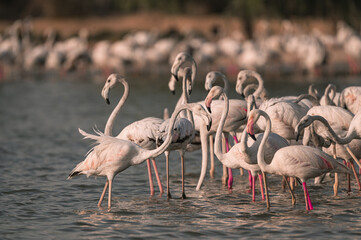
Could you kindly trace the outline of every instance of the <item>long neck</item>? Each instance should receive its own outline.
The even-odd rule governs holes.
[[[335,105],[333,101],[333,99],[335,96],[335,86],[331,84],[329,84],[325,90],[324,96],[325,98],[326,105]]]
[[[313,115],[313,119],[316,120],[317,120],[323,123],[327,128],[329,132],[337,143],[340,144],[346,144],[352,141],[354,137],[354,136],[352,132],[353,131],[349,131],[345,137],[343,138],[339,137],[332,128],[329,124],[327,120],[320,116],[315,115],[314,117]]]
[[[195,61],[194,60],[193,58],[192,61],[192,73],[191,77],[192,87],[193,89],[195,79],[197,72],[197,66]]]
[[[167,136],[162,145],[155,149],[151,150],[144,150],[139,157],[138,160],[139,161],[141,162],[145,160],[145,159],[154,158],[158,156],[164,152],[168,147],[170,144],[172,140],[172,131],[176,120],[178,115],[182,111],[190,108],[188,104],[186,104],[176,109],[174,113],[172,115],[171,120],[170,118],[168,129]]]
[[[224,125],[228,114],[229,106],[228,98],[226,94],[224,93],[222,94],[224,101],[224,108],[222,112],[221,118],[216,132],[215,139],[215,143],[214,150],[215,154],[220,161],[222,162],[225,154],[223,153],[221,148],[222,142],[222,134]]]
[[[104,134],[107,135],[111,136],[112,134],[112,130],[115,119],[119,111],[127,99],[128,97],[129,92],[129,88],[127,82],[123,81],[122,82],[122,83],[124,87],[124,92],[122,97],[119,101],[117,105],[112,112],[107,121],[105,128]]]
[[[266,113],[262,111],[260,111],[260,113],[266,120],[266,128],[264,134],[264,135],[260,144],[257,155],[257,161],[262,171],[266,171],[266,173],[268,168],[269,170],[269,165],[265,162],[264,158],[265,144],[267,140],[271,130],[271,123],[270,119]]]
[[[263,80],[259,74],[254,72],[252,75],[257,81],[258,83],[258,87],[254,93],[252,94],[257,98],[261,97],[261,95],[264,90],[264,84]]]

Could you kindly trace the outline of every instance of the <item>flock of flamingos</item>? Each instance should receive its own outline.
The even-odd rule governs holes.
[[[182,168],[182,198],[186,197],[184,189],[184,153],[202,149],[202,167],[196,190],[200,189],[206,174],[209,150],[211,161],[210,175],[214,173],[213,154],[224,165],[223,183],[231,189],[233,184],[232,169],[244,169],[248,171],[250,188],[252,189],[252,200],[255,201],[255,179],[259,176],[262,198],[270,208],[267,184],[267,174],[279,175],[283,177],[283,184],[287,185],[292,196],[292,204],[297,203],[293,191],[298,183],[303,185],[306,210],[314,209],[307,189],[306,180],[314,178],[315,183],[321,183],[325,175],[332,175],[334,182],[334,195],[338,195],[339,173],[347,174],[348,191],[350,191],[350,176],[354,176],[360,191],[361,187],[354,162],[360,169],[361,147],[361,87],[357,86],[348,87],[337,93],[333,84],[328,85],[322,97],[311,85],[307,94],[268,99],[261,75],[253,70],[241,70],[237,76],[236,91],[242,96],[237,99],[229,99],[227,95],[230,90],[226,75],[220,72],[214,71],[208,73],[205,80],[205,89],[209,92],[203,102],[188,102],[191,93],[197,70],[197,63],[188,52],[181,52],[176,56],[171,69],[171,76],[168,85],[173,92],[178,81],[182,81],[182,94],[170,117],[165,115],[164,119],[148,117],[128,125],[117,135],[113,137],[112,128],[118,113],[125,103],[129,93],[129,87],[125,78],[119,74],[111,74],[107,79],[101,93],[109,105],[109,90],[117,84],[123,84],[125,91],[110,116],[105,126],[104,133],[96,129],[95,134],[87,133],[79,128],[79,132],[86,138],[94,140],[96,144],[87,155],[84,161],[80,162],[70,173],[68,178],[83,174],[89,176],[106,176],[106,182],[98,203],[99,208],[108,189],[108,208],[111,208],[113,178],[119,173],[131,166],[147,162],[151,194],[155,194],[150,170],[152,164],[158,183],[160,192],[163,192],[155,160],[162,152],[166,155],[167,199],[171,198],[169,183],[169,152],[176,150],[180,153]],[[229,141],[229,134],[233,139],[233,147]],[[223,82],[223,86],[216,86],[216,82]]]
[[[102,71],[106,71],[107,75],[112,72],[124,73],[132,67],[136,70],[145,68],[158,70],[164,68],[166,72],[177,54],[183,51],[190,52],[199,65],[210,66],[221,66],[233,75],[240,68],[285,73],[301,71],[316,74],[329,71],[333,73],[339,71],[334,67],[322,68],[330,62],[330,66],[336,62],[346,62],[342,66],[343,72],[360,73],[360,67],[358,61],[361,57],[361,37],[359,33],[343,22],[338,22],[335,34],[326,34],[316,30],[310,33],[305,33],[289,21],[282,21],[282,32],[273,34],[269,25],[266,21],[261,22],[262,33],[257,35],[252,39],[247,40],[241,32],[236,31],[228,35],[221,32],[212,39],[196,33],[176,33],[163,34],[152,31],[137,31],[126,34],[123,38],[113,42],[106,40],[96,41],[90,38],[89,31],[85,28],[80,30],[78,35],[61,40],[56,38],[56,32],[50,28],[44,29],[42,41],[36,39],[32,23],[29,19],[16,21],[0,35],[0,72],[6,72],[3,68],[15,66],[30,73],[39,70],[55,71],[53,70],[69,71],[75,69],[83,69],[89,66]]]

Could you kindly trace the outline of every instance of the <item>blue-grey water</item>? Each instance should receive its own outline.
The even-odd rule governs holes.
[[[181,181],[180,162],[176,153],[171,153],[171,191],[173,198],[167,201],[165,193],[161,197],[155,181],[155,195],[150,197],[147,171],[145,163],[132,167],[117,175],[113,185],[113,204],[111,210],[97,208],[97,203],[106,179],[81,176],[66,181],[68,174],[78,162],[82,161],[92,142],[82,140],[77,128],[91,131],[94,126],[103,129],[109,114],[124,90],[119,86],[111,90],[111,105],[107,105],[100,95],[105,78],[97,76],[98,81],[87,75],[67,76],[37,76],[0,83],[0,239],[90,239],[143,238],[161,239],[176,238],[252,238],[271,238],[275,239],[310,238],[357,239],[361,237],[361,195],[353,178],[351,192],[347,194],[345,181],[341,182],[339,196],[333,197],[332,180],[320,185],[314,185],[312,179],[308,183],[314,210],[306,212],[302,189],[299,185],[296,189],[297,204],[293,208],[289,193],[281,190],[280,183],[281,177],[269,176],[271,207],[268,211],[258,192],[255,203],[251,201],[251,195],[248,191],[248,175],[241,176],[238,170],[233,171],[235,177],[234,186],[231,192],[221,184],[222,167],[216,159],[216,174],[214,180],[207,176],[201,190],[197,192],[195,188],[199,176],[201,152],[186,153],[186,189],[187,199],[181,200]],[[162,117],[164,107],[172,108],[178,99],[167,90],[167,77],[152,78],[133,76],[128,78],[130,89],[130,95],[116,122],[114,134],[133,121],[149,116]],[[361,85],[361,78],[357,76],[317,79],[302,78],[295,80],[288,76],[277,82],[266,82],[270,95],[277,96],[305,93],[309,83],[314,82],[319,90],[324,89],[328,82],[334,82],[339,89],[352,85]],[[192,100],[201,100],[206,95],[200,80],[192,94]],[[162,182],[165,188],[165,158],[161,155],[157,160]]]

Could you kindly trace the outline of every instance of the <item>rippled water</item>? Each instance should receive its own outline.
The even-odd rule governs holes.
[[[105,181],[102,177],[97,178],[81,176],[70,180],[66,180],[68,174],[77,163],[84,159],[84,154],[90,149],[90,142],[82,140],[77,127],[90,131],[96,125],[102,130],[113,106],[122,92],[122,88],[114,88],[111,92],[112,105],[108,106],[100,96],[100,91],[104,82],[97,83],[85,76],[71,77],[60,77],[49,76],[44,79],[39,77],[31,80],[0,83],[0,184],[0,239],[40,239],[159,238],[287,238],[324,238],[355,239],[361,237],[361,195],[352,181],[352,193],[346,193],[344,181],[342,182],[338,197],[333,197],[332,182],[315,186],[311,180],[308,184],[315,211],[306,212],[301,186],[296,188],[297,205],[292,208],[290,194],[281,191],[280,177],[270,176],[270,187],[271,209],[267,211],[265,202],[260,200],[260,193],[256,197],[257,202],[252,202],[247,186],[248,176],[240,176],[239,171],[234,170],[235,177],[234,188],[231,192],[221,185],[221,166],[216,159],[216,178],[211,180],[207,175],[204,186],[199,192],[195,191],[200,169],[200,151],[186,154],[186,189],[187,199],[181,200],[181,183],[180,162],[177,155],[173,153],[171,157],[171,190],[173,198],[168,202],[164,193],[161,197],[156,186],[156,196],[150,197],[145,163],[128,169],[117,176],[114,181],[112,210],[98,209],[96,205]],[[174,106],[177,97],[170,94],[167,89],[166,78],[155,81],[133,77],[130,81],[130,97],[121,113],[113,132],[118,132],[126,125],[134,121],[150,115],[161,117],[164,107]],[[285,83],[265,84],[272,96],[306,92],[310,79]],[[330,81],[336,82],[339,89],[351,85],[361,85],[361,78],[336,78],[329,80],[323,80],[315,86],[323,87]],[[200,100],[206,95],[200,82],[191,97],[195,100]],[[163,155],[157,159],[162,181],[165,184],[165,161]]]

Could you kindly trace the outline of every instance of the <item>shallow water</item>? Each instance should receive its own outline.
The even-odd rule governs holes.
[[[167,201],[165,194],[160,196],[156,185],[156,196],[150,197],[146,163],[128,169],[118,175],[114,180],[112,210],[99,209],[96,205],[105,181],[101,176],[97,178],[81,176],[70,180],[66,180],[68,174],[78,162],[82,161],[86,153],[90,148],[91,142],[82,140],[77,127],[89,132],[96,124],[99,129],[103,129],[108,116],[122,92],[120,87],[111,90],[111,106],[106,105],[100,94],[103,82],[97,83],[85,76],[65,77],[48,76],[44,79],[39,77],[25,81],[19,80],[0,84],[0,124],[1,128],[0,141],[0,201],[0,239],[43,239],[156,238],[276,238],[320,238],[355,239],[361,237],[361,196],[353,180],[351,193],[346,193],[346,184],[342,181],[338,197],[333,197],[332,182],[316,185],[310,180],[308,184],[315,211],[305,212],[303,192],[299,185],[296,190],[297,205],[292,207],[289,192],[282,192],[280,185],[281,177],[269,176],[270,188],[271,209],[267,211],[265,202],[261,201],[259,192],[256,197],[256,202],[252,202],[248,187],[248,176],[240,176],[239,170],[234,170],[235,180],[232,192],[221,185],[222,167],[216,159],[216,175],[214,180],[207,177],[201,190],[197,192],[195,188],[199,176],[201,152],[186,153],[186,189],[187,199],[181,200],[181,183],[180,162],[176,153],[171,154],[171,191],[173,199]],[[135,78],[129,80],[130,96],[118,119],[113,131],[117,132],[131,122],[151,115],[161,117],[165,106],[172,109],[178,98],[168,92],[165,76],[159,80],[143,80]],[[303,79],[284,83],[265,83],[271,96],[291,95],[306,92],[308,84],[317,80]],[[315,86],[323,89],[330,80],[337,84],[338,90],[350,85],[361,85],[361,78],[353,77],[347,78],[320,79]],[[201,100],[206,94],[199,82],[192,94],[192,100]],[[160,156],[157,161],[163,184],[165,183],[165,157]]]

